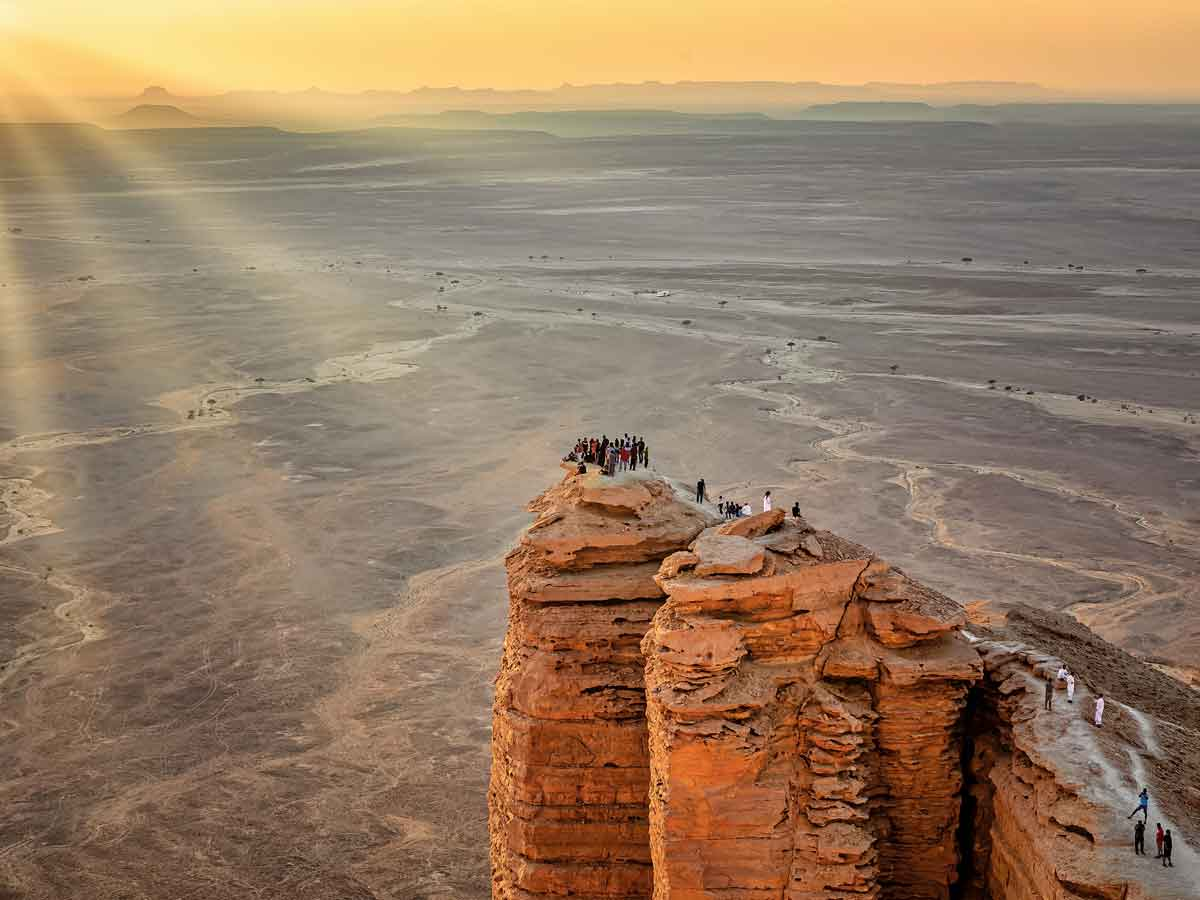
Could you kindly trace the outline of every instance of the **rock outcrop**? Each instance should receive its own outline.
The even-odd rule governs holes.
[[[679,499],[664,481],[628,478],[618,481],[591,474],[568,477],[529,506],[539,516],[507,559],[510,606],[509,625],[496,690],[493,732],[493,763],[489,796],[494,896],[506,898],[572,895],[584,897],[646,897],[652,885],[646,799],[649,779],[641,641],[664,597],[655,579],[662,558],[686,546],[711,521],[702,508]]]
[[[860,546],[774,511],[702,532],[688,552],[666,559],[658,580],[667,598],[643,644],[651,741],[650,832],[657,898],[708,897],[754,898],[947,897],[958,870],[956,835],[961,781],[961,722],[968,686],[982,675],[979,657],[957,632],[963,612],[949,600],[913,582]]]
[[[571,474],[530,506],[539,516],[508,558],[510,618],[496,694],[489,812],[495,898],[547,897],[763,900],[1061,900],[1200,897],[1196,884],[1159,867],[1131,876],[1128,823],[1113,811],[1147,781],[1142,759],[1161,752],[1148,717],[1127,708],[1142,751],[1119,749],[1115,763],[1087,719],[1091,696],[1082,684],[1074,706],[1042,709],[1045,681],[1062,663],[1017,641],[981,640],[965,631],[963,609],[856,544],[775,511],[720,524],[664,481],[640,472],[612,479]]]

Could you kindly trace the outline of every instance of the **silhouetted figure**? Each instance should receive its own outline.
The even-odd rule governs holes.
[[[706,501],[706,493],[705,482],[703,478],[698,480],[696,487],[696,503],[702,503]]]
[[[1168,866],[1173,867],[1173,863],[1171,859],[1172,851],[1172,839],[1171,830],[1167,828],[1163,840],[1163,844],[1162,863],[1164,867]]]
[[[793,518],[800,518],[801,516],[800,508],[797,500],[793,505],[791,512]]]
[[[1140,812],[1143,814],[1143,822],[1148,821],[1148,789],[1144,787],[1138,797],[1138,805],[1132,813],[1126,819],[1131,819]]]
[[[587,473],[587,467],[585,462],[581,460],[578,464],[576,470],[578,475],[582,475]]]
[[[1047,710],[1051,710],[1054,689],[1053,682],[1048,676],[1044,683],[1044,708]]]
[[[1144,842],[1144,837],[1145,823],[1139,820],[1134,827],[1134,849],[1136,855],[1145,855]]]

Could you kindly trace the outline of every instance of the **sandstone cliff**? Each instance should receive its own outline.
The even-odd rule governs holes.
[[[494,896],[503,898],[554,896],[646,897],[652,882],[646,806],[649,771],[646,735],[643,663],[639,645],[664,595],[654,579],[662,558],[685,546],[711,520],[701,508],[678,499],[667,483],[648,479],[610,480],[595,474],[570,476],[529,505],[538,517],[507,560],[510,601],[509,626],[496,687],[492,770],[489,797]]]
[[[1174,732],[1164,757],[1152,721],[1133,708],[1111,703],[1118,731],[1101,733],[1090,725],[1091,694],[1081,683],[1076,705],[1042,709],[1044,678],[1062,663],[1018,640],[985,640],[965,630],[963,609],[857,545],[777,511],[721,524],[661,479],[640,472],[613,479],[571,474],[530,506],[539,516],[509,557],[510,623],[496,691],[490,815],[494,897],[697,898],[1055,900],[1200,897],[1195,878],[1141,859],[1131,868],[1130,825],[1117,810],[1144,782],[1160,788],[1146,768],[1191,744]],[[1176,859],[1195,861],[1177,826]],[[1136,751],[1119,737],[1121,722],[1137,731]]]
[[[652,764],[650,811],[656,897],[836,898],[843,897],[946,897],[956,874],[962,718],[968,686],[982,674],[979,657],[957,632],[963,612],[949,600],[916,584],[865,549],[776,511],[704,531],[689,551],[667,557],[658,580],[668,597],[644,642]]]

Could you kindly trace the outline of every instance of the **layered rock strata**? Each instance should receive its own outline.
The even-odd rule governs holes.
[[[649,778],[642,656],[638,647],[664,595],[654,579],[663,558],[687,545],[711,520],[701,507],[680,500],[664,481],[642,478],[606,479],[599,475],[570,476],[529,505],[538,516],[507,560],[510,612],[502,662],[497,680],[493,730],[493,762],[489,795],[493,893],[498,898],[561,896],[621,898],[648,896],[652,885],[646,799]]]
[[[656,898],[947,898],[958,871],[956,836],[961,782],[961,723],[968,687],[982,675],[979,658],[957,631],[963,621],[961,608],[854,544],[775,511],[706,530],[687,551],[666,558],[657,578],[667,597],[643,643],[651,743],[650,827]]]
[[[776,511],[720,524],[664,482],[640,473],[611,479],[571,474],[529,507],[539,516],[508,558],[510,618],[496,693],[489,802],[494,896],[754,900],[1137,900],[1200,899],[1198,884],[1131,852],[1128,810],[1139,784],[1156,783],[1147,768],[1163,757],[1153,718],[1111,700],[1104,730],[1091,726],[1091,693],[1081,680],[1075,703],[1043,707],[1045,681],[1062,663],[1017,641],[981,640],[963,630],[963,609],[857,545]],[[1186,867],[1194,855],[1179,836],[1175,855]]]
[[[1044,685],[1063,663],[1016,642],[980,641],[975,645],[985,666],[985,677],[975,689],[967,726],[966,789],[962,835],[965,865],[961,896],[966,900],[1062,900],[1200,897],[1200,885],[1176,878],[1160,879],[1162,867],[1131,865],[1131,825],[1124,810],[1115,816],[1111,800],[1135,795],[1139,781],[1126,780],[1098,743],[1100,734],[1088,720],[1093,698],[1082,691],[1076,696],[1078,708],[1063,709],[1065,697],[1056,698],[1057,709],[1043,709]],[[1110,728],[1120,718],[1122,709],[1119,705],[1107,713]],[[1153,853],[1153,835],[1147,829],[1147,845]]]

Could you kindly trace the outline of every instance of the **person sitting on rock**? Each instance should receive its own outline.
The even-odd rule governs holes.
[[[747,503],[742,506],[741,511],[741,516],[753,516],[753,511],[751,505]]]
[[[1148,820],[1148,789],[1144,787],[1138,797],[1138,805],[1132,813],[1127,818],[1127,820],[1141,812],[1143,815],[1143,822]]]
[[[1135,855],[1145,855],[1144,842],[1144,837],[1145,823],[1139,820],[1134,827],[1134,845]]]
[[[1061,664],[1059,669],[1055,678],[1059,681],[1065,681],[1068,673],[1068,670],[1065,664]]]
[[[576,470],[578,475],[583,475],[587,473],[587,465],[583,460],[579,460]]]

